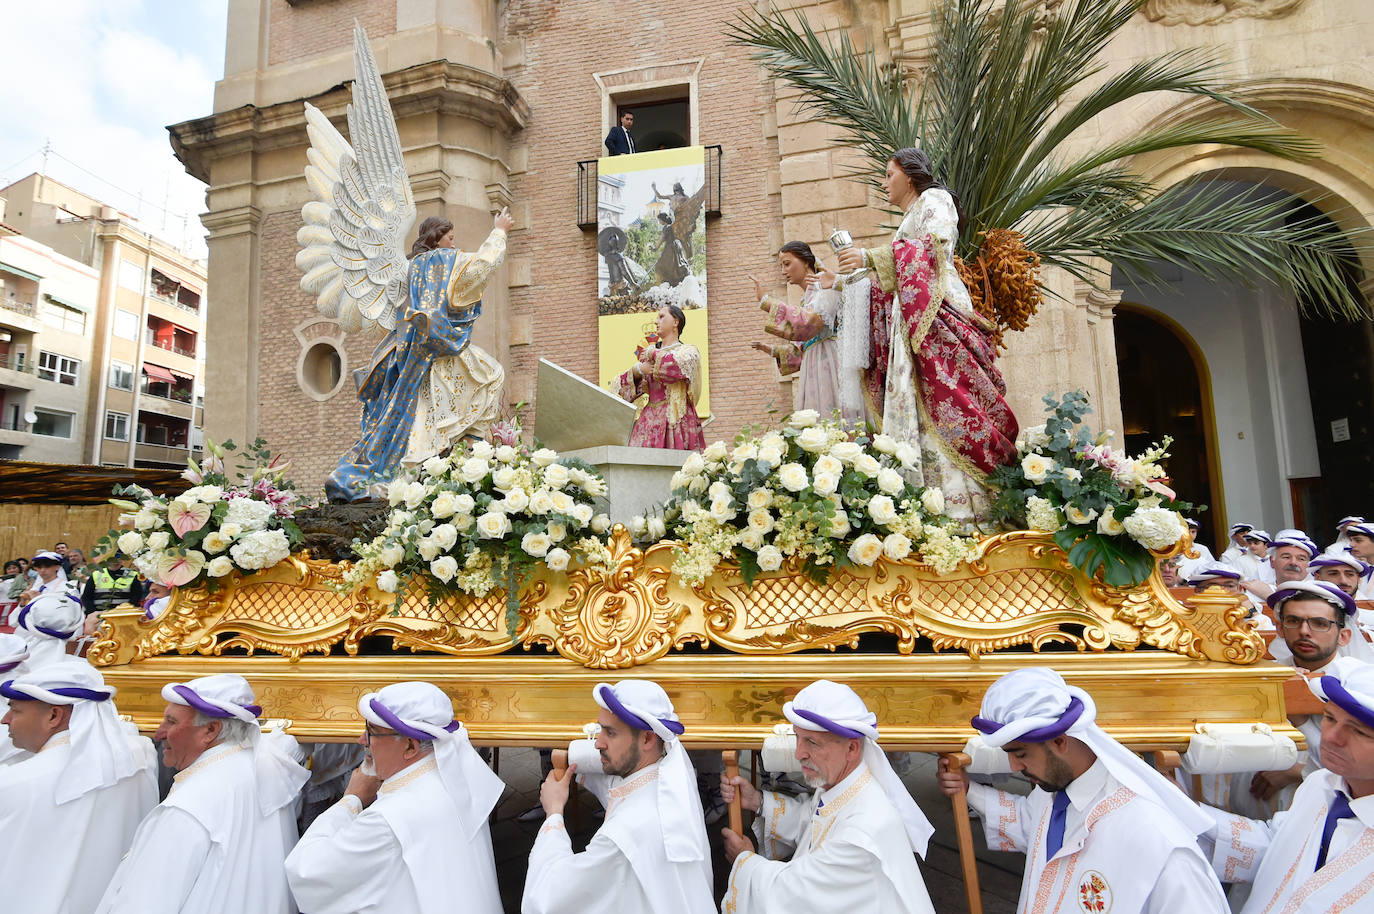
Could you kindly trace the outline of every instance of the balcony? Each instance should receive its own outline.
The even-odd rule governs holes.
[[[149,463],[162,465],[184,467],[191,452],[189,447],[182,445],[173,446],[140,442],[135,445],[134,454],[136,464]]]
[[[34,390],[38,380],[35,373],[36,362],[21,355],[7,355],[0,358],[0,387],[24,390]]]
[[[39,332],[43,326],[37,314],[36,297],[0,295],[0,325],[30,333]]]
[[[146,343],[151,346],[183,356],[192,360],[196,360],[196,353],[194,348],[188,348],[164,337],[160,340],[152,329],[146,331]]]
[[[154,290],[149,297],[161,303],[178,309],[189,314],[199,318],[200,311],[198,306],[193,306],[173,296],[162,294]]]
[[[599,188],[598,159],[578,161],[577,194],[577,224],[582,230],[595,232],[598,228]],[[705,211],[708,219],[722,216],[722,169],[723,147],[719,144],[704,147],[706,202]]]

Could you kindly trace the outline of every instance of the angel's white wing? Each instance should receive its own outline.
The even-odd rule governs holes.
[[[376,324],[391,331],[407,292],[407,261],[402,243],[415,221],[416,212],[394,117],[364,30],[355,23],[355,78],[352,89],[353,101],[347,110],[352,146],[318,109],[306,102],[305,113],[310,144],[305,177],[314,199],[302,208],[304,224],[297,236],[301,249],[295,259],[304,274],[300,287],[316,296],[319,312],[338,321],[346,332]]]

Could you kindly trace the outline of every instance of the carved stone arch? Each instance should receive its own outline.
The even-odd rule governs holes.
[[[1193,177],[1208,176],[1263,184],[1295,194],[1323,212],[1338,228],[1347,231],[1369,227],[1374,216],[1374,169],[1367,152],[1374,144],[1374,91],[1361,86],[1320,80],[1269,80],[1247,86],[1246,102],[1322,146],[1314,158],[1292,161],[1249,149],[1215,147],[1172,150],[1141,157],[1132,164],[1144,177],[1162,189]],[[1200,99],[1181,104],[1152,120],[1158,129],[1220,113],[1222,107],[1210,100]],[[1360,254],[1367,292],[1374,277],[1374,252],[1364,248]]]

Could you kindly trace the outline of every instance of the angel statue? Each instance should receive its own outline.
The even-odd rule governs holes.
[[[452,222],[427,217],[407,258],[402,242],[415,221],[416,211],[394,117],[364,31],[355,25],[355,79],[347,114],[352,146],[315,106],[304,105],[310,144],[305,177],[315,199],[303,206],[297,264],[305,273],[300,286],[317,297],[317,309],[350,332],[379,326],[386,332],[366,368],[356,374],[363,409],[360,439],[341,459],[325,485],[330,501],[354,501],[369,497],[372,485],[389,481],[402,465],[413,466],[444,452],[463,439],[484,437],[497,414],[504,373],[498,361],[471,342],[472,329],[481,312],[482,289],[504,257],[507,232],[514,222],[505,208],[495,216],[493,230],[474,254],[455,250]]]

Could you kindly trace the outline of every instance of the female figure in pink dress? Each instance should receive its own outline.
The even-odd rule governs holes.
[[[800,240],[784,243],[777,257],[784,282],[804,288],[800,305],[790,305],[785,299],[764,294],[760,281],[752,276],[761,308],[771,316],[765,331],[789,342],[771,345],[755,342],[752,347],[773,357],[782,375],[798,374],[797,410],[815,410],[824,419],[838,413],[847,426],[861,428],[868,419],[862,390],[863,370],[867,365],[867,309],[854,316],[856,327],[847,327],[843,318],[841,296],[833,289],[834,275],[821,270],[810,246]],[[862,338],[850,342],[850,330],[857,331]]]
[[[629,442],[631,446],[697,450],[702,450],[705,445],[701,424],[695,408],[701,385],[701,358],[697,348],[679,340],[687,319],[682,309],[674,305],[665,305],[658,310],[657,323],[658,344],[641,350],[640,360],[628,371],[619,376],[617,393],[625,400],[632,402],[646,396],[648,402],[642,407],[633,427]]]

